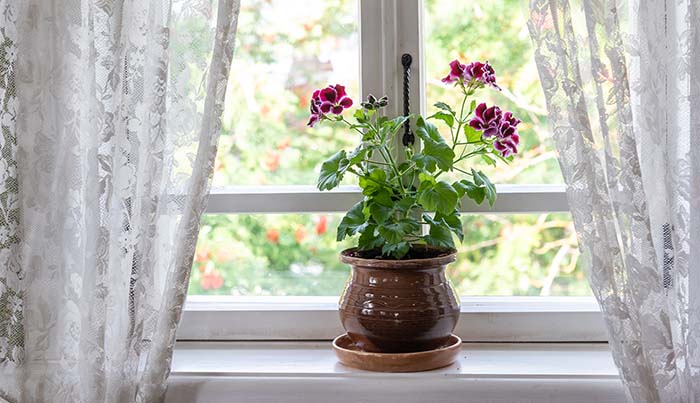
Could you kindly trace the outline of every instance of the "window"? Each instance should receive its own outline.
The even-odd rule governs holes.
[[[546,113],[526,24],[519,0],[496,0],[481,8],[478,3],[436,0],[243,0],[238,34],[211,197],[198,244],[181,338],[251,339],[328,338],[328,330],[337,331],[335,303],[350,270],[338,261],[338,252],[351,244],[335,243],[335,227],[343,212],[362,197],[350,180],[340,191],[318,192],[314,185],[319,165],[337,148],[355,141],[343,129],[306,129],[310,91],[330,83],[345,83],[356,100],[369,94],[390,96],[389,114],[401,114],[401,54],[410,53],[414,60],[411,82],[412,112],[431,112],[437,100],[449,101],[452,94],[439,82],[452,58],[490,60],[506,90],[501,93],[482,92],[485,102],[498,102],[522,117],[521,134],[525,144],[514,164],[506,168],[482,166],[499,188],[499,197],[493,209],[464,202],[465,241],[448,273],[464,300],[466,314],[502,312],[535,315],[528,325],[503,316],[502,340],[604,340],[601,321],[584,276],[560,174],[548,129]],[[561,326],[561,320],[571,321],[573,326]]]

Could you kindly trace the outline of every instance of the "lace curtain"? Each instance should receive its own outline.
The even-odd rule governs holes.
[[[632,402],[700,402],[700,223],[700,1],[531,0],[529,29],[536,47],[536,60],[550,115],[551,125],[582,251],[588,259],[590,285],[600,305],[608,329],[613,356]]]
[[[0,398],[13,402],[160,402],[164,393],[177,326],[185,299],[199,224],[210,185],[226,85],[232,55],[240,0],[0,0]]]

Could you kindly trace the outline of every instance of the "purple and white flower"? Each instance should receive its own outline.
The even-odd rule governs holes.
[[[466,65],[455,59],[450,64],[450,71],[448,75],[442,79],[442,82],[448,84],[459,82],[464,85],[467,85],[471,83],[476,83],[480,85],[489,86],[499,90],[501,89],[496,83],[495,69],[487,62],[483,63],[478,61],[472,62]]]
[[[475,108],[474,117],[470,120],[469,125],[475,129],[483,132],[483,137],[493,137],[498,133],[502,118],[502,110],[497,106],[487,107],[486,103],[481,103]]]
[[[352,99],[348,97],[344,86],[337,84],[335,85],[329,85],[328,87],[314,91],[310,104],[310,119],[307,125],[313,127],[326,114],[331,113],[339,116],[345,109],[350,108],[353,104]]]
[[[481,103],[476,107],[474,117],[469,121],[469,125],[473,128],[482,132],[482,138],[489,138],[494,137],[493,146],[503,157],[507,157],[513,154],[516,154],[519,143],[519,135],[517,131],[517,126],[521,121],[513,116],[512,112],[507,111],[503,114],[498,106],[487,107],[486,103]]]

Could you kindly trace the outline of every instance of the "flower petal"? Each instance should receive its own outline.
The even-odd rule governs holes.
[[[455,59],[449,64],[451,70],[450,73],[451,76],[460,77],[463,73],[466,67],[466,66],[460,63],[459,60]]]
[[[337,96],[336,90],[333,87],[329,86],[321,90],[320,95],[320,99],[325,102],[335,103]]]
[[[353,104],[353,103],[352,99],[348,97],[345,97],[341,99],[339,103],[343,108],[350,108]]]
[[[337,99],[340,99],[346,96],[347,95],[346,93],[345,86],[338,84],[337,83],[334,87],[335,91],[336,91]]]
[[[442,82],[447,84],[451,84],[457,81],[456,77],[455,79],[451,74],[441,79]]]
[[[320,121],[320,115],[314,114],[313,113],[310,117],[309,121],[307,124],[307,126],[312,127]]]

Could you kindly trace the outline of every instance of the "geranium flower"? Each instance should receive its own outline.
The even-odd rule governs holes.
[[[521,121],[513,116],[512,112],[505,112],[502,117],[498,133],[494,142],[494,147],[504,157],[517,153],[517,148],[519,144],[519,135],[517,132],[517,126]]]
[[[513,116],[512,112],[508,112],[502,113],[498,106],[487,107],[485,103],[481,103],[476,107],[474,117],[470,120],[469,125],[473,128],[483,132],[481,137],[486,138],[495,137],[493,143],[493,147],[504,157],[517,153],[517,148],[519,144],[519,135],[517,132],[517,126],[521,121]]]
[[[226,247],[222,247],[215,252],[215,260],[219,262],[225,262],[233,260],[236,256],[236,254],[234,250],[230,248]]]
[[[214,290],[218,289],[222,287],[224,282],[223,276],[221,274],[215,267],[211,267],[203,273],[201,280],[201,285],[204,290]]]
[[[507,157],[518,152],[517,148],[519,144],[519,135],[515,134],[514,135],[494,140],[493,147],[504,157]]]
[[[294,234],[296,242],[300,244],[303,242],[306,237],[306,230],[304,229],[305,228],[300,226],[295,230],[295,234]]]
[[[492,137],[497,135],[502,118],[502,114],[501,109],[497,106],[487,107],[486,103],[481,103],[476,108],[474,112],[474,118],[470,119],[469,126],[477,130],[483,131],[483,137]]]
[[[273,151],[272,150],[265,158],[264,163],[268,170],[272,172],[274,172],[278,169],[280,162],[280,160],[281,156],[279,152]]]
[[[319,235],[326,233],[327,229],[327,217],[325,216],[320,216],[317,223],[316,228],[316,233]]]
[[[195,261],[199,263],[203,263],[209,261],[211,258],[211,252],[209,248],[204,246],[202,247],[197,248],[195,256]]]
[[[266,234],[266,238],[272,243],[274,244],[278,244],[280,235],[279,231],[275,229],[269,229]]]
[[[466,65],[455,59],[450,64],[450,71],[448,75],[442,79],[443,83],[451,84],[457,82],[464,84],[468,84],[473,81],[481,84],[482,85],[490,86],[499,90],[501,89],[496,83],[495,71],[492,66],[490,66],[488,62],[483,63],[478,61],[472,62]]]
[[[348,97],[344,86],[337,84],[335,85],[329,85],[328,87],[314,91],[310,103],[310,119],[307,125],[313,127],[326,114],[331,113],[339,116],[345,109],[350,108],[353,104],[352,99]]]
[[[291,138],[287,136],[288,137],[285,137],[277,143],[277,149],[279,150],[283,150],[289,147],[291,143]]]
[[[316,99],[312,98],[310,104],[310,118],[307,124],[310,127],[314,127],[314,125],[320,121],[323,114],[320,109],[320,102],[317,103]],[[317,90],[314,94],[316,94]]]
[[[516,118],[510,111],[508,111],[503,114],[503,120],[509,124],[510,126],[515,127],[520,123],[521,123],[521,120]]]

